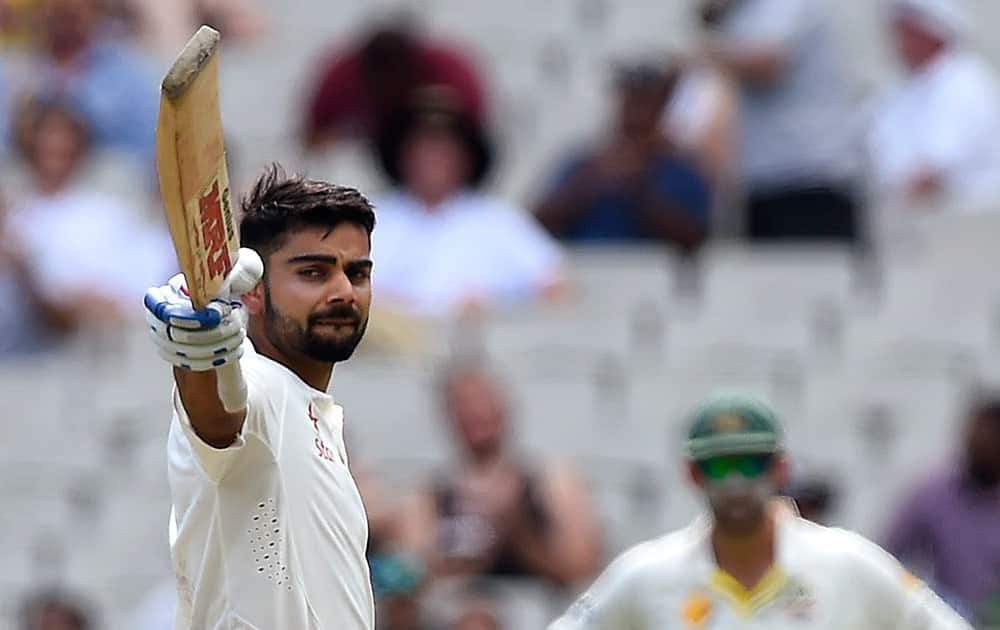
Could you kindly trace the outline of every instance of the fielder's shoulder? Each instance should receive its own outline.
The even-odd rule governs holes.
[[[632,621],[638,602],[645,601],[653,592],[662,595],[664,589],[669,590],[680,581],[683,571],[690,570],[689,551],[692,547],[690,534],[685,529],[634,546],[616,558],[588,590],[569,609],[565,614],[549,626],[549,630],[615,630],[633,627]]]
[[[667,534],[660,537],[637,544],[619,556],[607,570],[614,571],[620,575],[622,580],[636,586],[649,582],[654,582],[660,585],[676,580],[684,580],[690,568],[690,562],[696,555],[704,538],[693,525]]]
[[[856,532],[841,528],[821,526],[803,521],[802,527],[817,537],[817,542],[836,562],[843,573],[866,583],[877,582],[885,584],[899,584],[907,586],[909,581],[916,581],[891,554],[872,541]]]

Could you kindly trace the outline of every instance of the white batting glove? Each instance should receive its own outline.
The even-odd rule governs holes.
[[[177,274],[165,285],[148,289],[144,299],[146,320],[159,355],[167,362],[179,368],[195,371],[213,370],[238,361],[243,352],[242,343],[246,336],[247,314],[241,303],[234,298],[248,290],[259,280],[262,271],[255,251],[240,249],[240,255],[225,286],[234,290],[226,290],[203,309],[195,310],[190,300],[183,274]],[[235,277],[243,281],[240,287],[233,287]],[[245,287],[249,278],[251,284]]]

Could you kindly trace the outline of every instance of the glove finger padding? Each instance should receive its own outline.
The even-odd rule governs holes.
[[[231,337],[246,327],[247,315],[242,306],[235,305],[226,316],[222,317],[217,326],[210,328],[188,328],[165,322],[159,319],[147,309],[146,314],[147,322],[154,333],[165,340],[185,344],[207,345],[216,343],[220,340]]]
[[[179,357],[186,358],[210,358],[227,354],[236,350],[243,342],[245,335],[241,329],[234,334],[227,338],[215,340],[208,344],[192,343],[186,343],[168,340],[155,331],[151,331],[151,336],[158,347]]]
[[[178,368],[193,371],[206,371],[213,370],[228,364],[238,361],[243,353],[243,348],[242,344],[236,346],[236,348],[224,354],[218,355],[211,358],[192,358],[180,356],[174,351],[157,344],[157,352],[164,360]]]

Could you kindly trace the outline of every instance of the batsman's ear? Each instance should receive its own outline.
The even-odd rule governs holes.
[[[250,316],[259,316],[263,314],[265,306],[264,290],[263,285],[263,281],[261,281],[249,291],[243,294],[240,299]]]

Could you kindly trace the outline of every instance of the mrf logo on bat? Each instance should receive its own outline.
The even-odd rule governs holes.
[[[232,212],[229,200],[229,190],[224,184],[220,185],[219,178],[214,178],[207,191],[200,196],[198,202],[198,209],[200,233],[198,238],[205,255],[201,271],[205,281],[214,278],[227,276],[233,265],[227,246],[227,240],[232,237]]]

